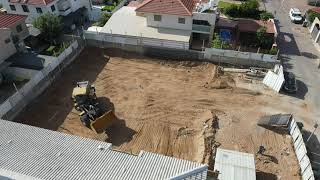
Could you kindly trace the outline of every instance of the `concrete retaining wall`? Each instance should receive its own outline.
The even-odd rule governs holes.
[[[38,96],[51,84],[64,68],[70,64],[80,53],[83,49],[85,47],[81,45],[80,41],[75,41],[62,53],[51,63],[46,67],[40,71],[39,71],[32,77],[28,83],[27,83],[20,89],[3,103],[0,106],[0,118],[8,120],[12,120],[32,101]]]
[[[38,70],[28,69],[16,67],[9,67],[5,69],[3,73],[5,74],[9,74],[11,76],[9,77],[14,77],[15,79],[19,81],[20,80],[31,79],[35,74],[39,72]]]
[[[126,51],[134,52],[143,55],[165,59],[181,60],[204,61],[216,63],[227,64],[238,66],[249,67],[254,67],[273,68],[276,63],[278,63],[276,56],[256,53],[234,51],[230,50],[226,50],[210,48],[206,48],[205,51],[197,51],[188,49],[188,45],[178,42],[161,42],[161,40],[152,39],[153,42],[143,43],[147,41],[137,37],[132,37],[132,38],[116,36],[108,36],[101,34],[95,34],[91,32],[89,33],[85,32],[84,34],[86,41],[87,45],[103,48],[117,48]]]

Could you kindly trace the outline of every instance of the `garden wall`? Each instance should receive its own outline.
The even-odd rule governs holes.
[[[48,66],[34,74],[34,76],[20,89],[3,103],[0,106],[0,118],[8,120],[11,120],[33,100],[39,95],[51,84],[64,68],[70,64],[80,53],[84,47],[80,41],[74,41],[67,49],[52,61]]]
[[[84,35],[86,42],[89,46],[94,46],[102,48],[116,48],[121,49],[125,51],[135,52],[143,55],[162,58],[163,59],[185,60],[200,61],[206,61],[215,63],[228,64],[237,66],[252,67],[250,66],[257,67],[272,68],[278,62],[276,56],[256,53],[244,52],[228,50],[217,49],[211,48],[206,48],[205,51],[197,51],[189,49],[189,44],[183,42],[173,41],[166,41],[158,39],[154,39],[141,37],[126,36],[116,35],[108,35],[100,33],[96,33],[84,31]]]

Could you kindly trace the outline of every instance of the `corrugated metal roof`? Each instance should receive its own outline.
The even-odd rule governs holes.
[[[235,151],[227,150],[219,148],[218,147],[215,160],[214,171],[219,171],[219,174],[218,179],[221,180],[256,180],[255,163],[253,154],[244,153]]]
[[[277,92],[278,92],[282,89],[281,88],[285,81],[283,71],[283,67],[280,65],[275,65],[274,70],[272,71],[269,70],[264,79],[263,80],[263,84],[264,84],[272,89]]]
[[[111,144],[103,142],[39,128],[3,120],[0,120],[0,170],[4,170],[39,179],[129,179],[167,179],[179,175],[178,179],[206,179],[207,173],[207,166],[197,163],[165,156],[163,155],[142,151],[138,156],[111,150]],[[182,176],[187,174],[189,176]]]

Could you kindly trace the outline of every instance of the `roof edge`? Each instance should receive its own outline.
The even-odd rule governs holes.
[[[208,165],[202,165],[200,166],[195,168],[191,170],[184,172],[181,173],[175,176],[168,178],[171,180],[178,180],[186,178],[198,173],[205,171],[209,170],[208,169]]]

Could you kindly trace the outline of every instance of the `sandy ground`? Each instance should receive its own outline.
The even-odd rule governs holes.
[[[246,82],[237,74],[220,73],[217,67],[211,64],[190,62],[171,62],[155,60],[151,61],[147,58],[121,52],[101,50],[96,48],[87,48],[73,64],[66,69],[51,87],[15,119],[27,124],[90,138],[106,141],[112,143],[114,149],[138,154],[140,150],[155,152],[184,159],[211,164],[207,160],[212,156],[209,152],[212,147],[220,144],[223,148],[256,154],[260,145],[266,148],[265,155],[255,155],[256,166],[258,179],[299,179],[299,169],[289,136],[283,135],[261,128],[256,125],[257,120],[263,115],[276,113],[281,109],[285,111],[290,108],[291,101],[267,91],[263,95],[260,91],[264,88],[259,84],[254,84]],[[105,104],[109,109],[114,109],[119,121],[104,134],[97,135],[82,125],[70,99],[71,93],[76,81],[89,80],[95,84],[100,102]],[[307,112],[308,108],[298,104],[297,112]],[[251,86],[255,91],[244,89]],[[105,55],[111,56],[109,62]],[[279,100],[284,100],[280,105]]]

